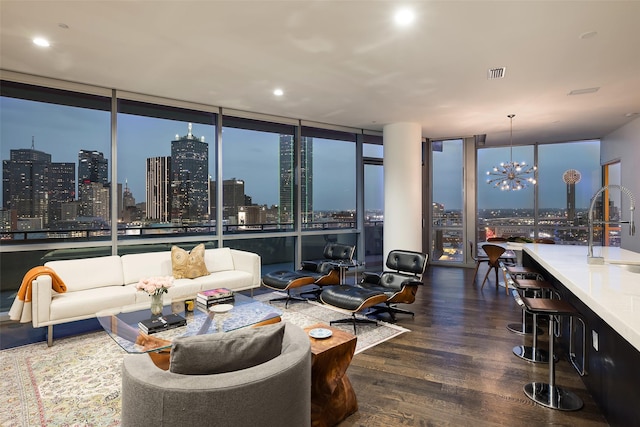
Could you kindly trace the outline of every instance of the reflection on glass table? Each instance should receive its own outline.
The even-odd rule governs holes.
[[[129,353],[145,353],[170,348],[172,340],[177,337],[201,335],[219,332],[227,332],[271,320],[275,320],[280,317],[281,311],[268,305],[236,292],[232,310],[225,313],[215,313],[197,304],[192,312],[183,311],[176,313],[186,318],[187,325],[149,335],[142,332],[138,326],[138,322],[152,318],[148,304],[140,304],[102,311],[96,314],[98,320],[102,327],[116,343]],[[163,310],[163,315],[171,314],[171,305],[166,305]]]
[[[330,264],[339,269],[340,284],[346,284],[346,274],[349,269],[355,268],[355,283],[359,282],[358,281],[357,274],[359,268],[365,266],[365,261],[354,260],[346,261],[341,261],[337,260],[335,261],[331,261]]]

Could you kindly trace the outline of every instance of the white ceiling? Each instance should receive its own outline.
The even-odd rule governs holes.
[[[0,68],[7,70],[229,108],[380,131],[385,124],[397,122],[420,122],[424,137],[439,138],[487,134],[487,145],[509,144],[509,114],[516,114],[513,124],[514,144],[599,138],[639,116],[640,108],[640,1],[380,1],[239,1],[0,1]],[[404,29],[394,25],[392,14],[401,4],[413,7],[417,16],[413,25]],[[487,80],[487,70],[506,66],[505,79]],[[32,44],[33,36],[49,37],[52,45],[44,50]],[[569,91],[599,87],[596,93],[568,96]],[[271,93],[278,86],[286,92],[280,99]]]

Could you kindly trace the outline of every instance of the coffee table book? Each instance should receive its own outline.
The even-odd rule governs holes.
[[[196,304],[205,307],[210,307],[213,305],[225,303],[234,303],[236,297],[232,296],[228,296],[230,297],[226,297],[217,299],[206,300],[208,301],[200,300],[196,299]]]
[[[162,331],[171,329],[186,325],[187,323],[185,318],[177,314],[169,314],[144,320],[143,320],[138,323],[138,327],[145,333],[150,334],[156,333]]]
[[[226,288],[215,288],[217,289],[212,289],[198,292],[196,296],[196,301],[204,304],[209,305],[213,302],[225,302],[229,301],[229,298],[233,298],[234,292]]]

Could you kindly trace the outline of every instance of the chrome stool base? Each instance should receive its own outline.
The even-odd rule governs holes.
[[[534,363],[549,363],[549,355],[547,351],[539,349],[535,349],[529,346],[520,345],[513,347],[513,351],[514,355],[524,360]]]
[[[523,331],[523,327],[522,323],[511,323],[507,325],[507,329],[511,332],[520,335],[527,335],[532,334],[533,330],[534,330],[533,325],[529,324],[526,324],[524,332]],[[542,328],[537,328],[536,331],[537,334],[542,334],[543,332]]]
[[[537,403],[548,408],[566,411],[575,411],[581,409],[583,406],[583,401],[574,393],[556,386],[551,386],[546,383],[533,382],[525,385],[524,388],[525,395]]]
[[[344,324],[348,323],[353,325],[354,331],[354,335],[357,335],[356,324],[373,324],[378,325],[378,321],[376,320],[364,318],[357,318],[354,312],[351,318],[347,318],[329,321],[330,325],[337,324]]]

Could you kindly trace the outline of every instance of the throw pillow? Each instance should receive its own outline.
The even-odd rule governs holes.
[[[172,274],[175,279],[189,278],[190,279],[207,275],[209,274],[204,261],[205,245],[200,243],[189,252],[174,245],[171,250]]]
[[[169,370],[174,373],[192,375],[205,375],[236,371],[252,367],[268,361],[281,354],[285,323],[281,322],[276,324],[253,328],[246,328],[225,333],[219,333],[177,338],[173,340]]]

